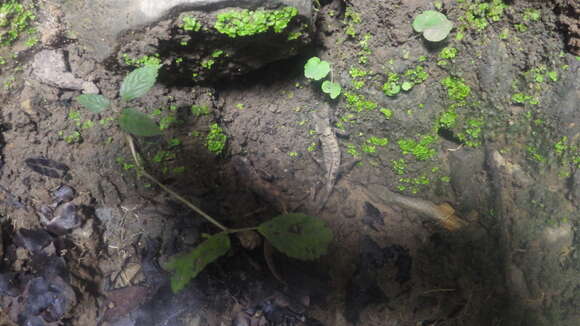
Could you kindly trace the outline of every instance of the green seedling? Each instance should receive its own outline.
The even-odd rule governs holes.
[[[22,4],[15,0],[10,0],[0,5],[0,46],[8,46],[10,45],[20,38],[22,33],[28,31],[29,34],[34,33],[29,28],[32,22],[36,18],[32,11],[27,8]]]
[[[389,73],[388,76],[387,81],[383,86],[383,92],[388,96],[394,96],[398,94],[401,90],[401,85],[399,84],[399,80],[400,78],[398,74],[394,73]]]
[[[418,142],[412,139],[401,139],[397,142],[401,150],[405,155],[410,154],[414,156],[417,160],[422,161],[427,160],[431,158],[436,155],[437,151],[429,146],[434,143],[437,137],[430,135],[427,136],[423,136]]]
[[[353,7],[347,7],[345,11],[343,24],[344,23],[346,26],[345,33],[350,37],[354,38],[355,37],[357,33],[356,29],[356,25],[360,24],[362,21],[360,14],[356,12],[351,8]]]
[[[539,103],[538,99],[537,99],[532,96],[528,95],[524,93],[515,93],[517,94],[513,94],[511,98],[512,102],[519,104],[530,104],[535,105]]]
[[[210,131],[207,137],[206,142],[208,150],[216,154],[219,154],[224,150],[227,139],[227,136],[223,132],[222,128],[216,123],[215,123],[210,126]]]
[[[198,22],[196,18],[189,16],[184,16],[182,19],[182,23],[181,27],[186,31],[189,31],[198,32],[202,27],[201,23]]]
[[[358,95],[354,93],[345,92],[345,96],[349,109],[356,112],[369,111],[375,110],[378,106],[378,104],[367,99],[362,95]]]
[[[342,90],[341,85],[333,81],[330,63],[326,61],[321,60],[317,57],[311,57],[307,62],[304,67],[304,73],[305,77],[313,80],[318,81],[327,77],[330,72],[331,76],[331,80],[326,80],[321,83],[321,88],[324,93],[328,94],[331,99],[336,99],[340,94]]]
[[[419,33],[422,33],[425,39],[432,42],[439,42],[445,39],[453,28],[453,23],[447,19],[445,15],[439,12],[431,10],[427,10],[422,13],[415,18],[412,24],[414,30]]]
[[[471,89],[468,85],[466,85],[463,79],[454,77],[448,76],[441,81],[441,83],[447,90],[449,98],[455,101],[462,101],[466,99],[470,95]]]
[[[381,108],[379,110],[387,120],[391,119],[391,118],[393,115],[393,111],[387,108]]]
[[[128,74],[122,83],[120,90],[121,104],[127,104],[131,101],[144,95],[154,86],[158,75],[159,65],[147,65]],[[124,108],[121,112],[118,119],[120,128],[126,132],[138,136],[153,136],[161,134],[159,126],[144,113],[131,108]],[[103,96],[96,94],[85,94],[77,97],[77,102],[92,112],[97,113],[101,112],[111,105],[111,101]]]

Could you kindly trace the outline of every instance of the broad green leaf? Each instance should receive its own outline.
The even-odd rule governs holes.
[[[329,94],[330,98],[334,99],[340,95],[342,89],[340,84],[328,81],[324,81],[321,86],[323,92]]]
[[[94,94],[84,94],[76,97],[77,102],[92,112],[97,113],[102,111],[110,105],[110,101],[102,95]]]
[[[412,24],[413,28],[416,32],[423,33],[424,37],[428,40],[433,42],[437,42],[445,39],[453,27],[453,23],[447,19],[445,15],[439,12],[431,10],[427,10],[422,13],[415,18]]]
[[[449,34],[453,27],[453,23],[449,21],[447,21],[443,23],[442,24],[435,27],[426,29],[423,34],[425,38],[429,41],[434,42],[438,42],[444,40]]]
[[[318,57],[311,57],[307,62],[304,67],[304,73],[305,77],[315,80],[319,80],[327,76],[330,71],[330,66],[329,62],[325,61],[321,61]]]
[[[273,246],[282,252],[291,257],[304,260],[310,260],[315,259],[326,253],[333,236],[331,231],[322,220],[317,218],[298,213],[292,213],[278,216],[271,220],[261,224],[258,228],[258,231],[271,242]]]
[[[171,287],[174,293],[181,290],[194,278],[209,264],[226,254],[230,248],[230,239],[227,233],[222,232],[210,237],[190,252],[178,255],[171,258],[165,268],[174,274],[171,277]]]
[[[121,113],[119,119],[119,124],[122,130],[137,136],[142,136],[146,137],[151,136],[155,136],[161,134],[161,130],[158,126],[150,117],[143,113],[129,108],[125,108]]]
[[[154,85],[157,79],[158,75],[158,71],[161,66],[159,65],[144,65],[146,66],[137,69],[128,74],[123,81],[121,86],[120,93],[123,100],[128,101],[142,96],[148,92]]]

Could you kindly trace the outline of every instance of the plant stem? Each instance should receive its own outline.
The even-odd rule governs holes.
[[[127,139],[131,152],[133,158],[140,174],[156,184],[162,189],[203,217],[208,221],[225,232],[230,233],[245,231],[247,229],[251,229],[253,228],[236,229],[232,230],[226,227],[203,211],[192,203],[183,197],[166,186],[151,175],[147,173],[136,150],[132,137],[129,135],[127,135]]]

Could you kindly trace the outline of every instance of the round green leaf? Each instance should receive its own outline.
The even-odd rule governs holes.
[[[127,132],[137,136],[142,136],[146,137],[151,136],[155,136],[161,134],[161,130],[155,122],[145,114],[130,108],[125,108],[121,113],[119,120],[119,124],[122,129]]]
[[[334,99],[340,95],[341,91],[341,86],[340,84],[328,81],[324,81],[321,86],[323,92],[329,94],[330,98]]]
[[[128,74],[123,81],[122,86],[121,84],[120,94],[123,100],[128,101],[138,97],[142,96],[148,92],[154,85],[157,79],[158,75],[158,71],[161,66],[159,65],[144,65],[146,66],[137,69]]]
[[[449,34],[453,27],[453,23],[451,21],[446,21],[440,25],[430,28],[424,30],[423,35],[428,41],[434,42],[438,42],[444,40]]]
[[[171,277],[171,287],[174,293],[181,290],[209,264],[227,253],[231,246],[230,239],[227,233],[222,232],[210,237],[190,252],[182,254],[172,257],[166,265],[165,268],[173,273]]]
[[[326,61],[322,61],[317,57],[311,57],[307,62],[304,67],[304,73],[305,77],[315,80],[319,80],[327,76],[330,71],[330,64]]]
[[[273,219],[262,224],[258,227],[258,231],[271,242],[273,246],[282,252],[291,257],[304,260],[310,260],[315,259],[326,253],[333,236],[331,231],[322,220],[317,218],[298,213],[292,213],[278,216]]]
[[[438,11],[429,10],[422,13],[415,18],[412,24],[413,28],[416,32],[423,33],[424,37],[428,40],[433,42],[437,42],[445,39],[451,30],[453,26],[452,22],[448,20],[446,16]]]
[[[110,101],[102,95],[94,94],[84,94],[76,97],[77,102],[86,108],[91,112],[98,113],[102,111],[110,105]]]

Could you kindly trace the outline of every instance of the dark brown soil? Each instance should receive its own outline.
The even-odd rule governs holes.
[[[578,325],[580,300],[580,265],[578,228],[580,224],[580,138],[580,62],[560,29],[561,11],[554,3],[515,1],[500,20],[481,32],[466,30],[463,40],[456,40],[457,28],[442,45],[425,42],[410,26],[414,16],[434,6],[430,1],[321,1],[313,44],[299,55],[243,75],[206,85],[183,86],[159,83],[134,105],[159,118],[176,117],[161,137],[137,140],[137,146],[147,163],[147,171],[231,228],[251,226],[285,212],[302,212],[325,220],[335,235],[328,255],[312,263],[294,262],[274,252],[275,265],[288,284],[282,285],[272,274],[262,249],[246,250],[235,239],[232,251],[202,273],[184,292],[173,295],[168,288],[168,274],[159,267],[172,255],[193,248],[206,234],[217,231],[161,189],[136,176],[126,138],[111,119],[115,112],[94,114],[82,109],[73,99],[81,92],[47,85],[35,79],[29,58],[42,48],[64,48],[70,70],[80,79],[93,81],[103,95],[113,99],[127,70],[97,61],[74,41],[48,42],[25,52],[1,71],[15,76],[13,86],[0,90],[3,105],[0,112],[2,155],[0,174],[0,274],[17,272],[23,285],[34,277],[68,284],[75,294],[59,290],[72,304],[59,321],[65,325],[230,325],[240,311],[273,296],[286,303],[309,298],[305,324],[342,325]],[[44,261],[23,248],[20,231],[43,229],[38,212],[54,201],[52,193],[64,184],[76,189],[73,201],[79,208],[82,226],[50,240],[51,260],[58,256],[67,273],[50,273],[36,267]],[[303,76],[303,64],[314,55],[332,63],[332,78],[343,86],[343,95],[334,101]],[[453,104],[440,81],[449,75],[462,77],[472,92],[458,111],[457,126],[433,132],[441,115]],[[392,98],[381,91],[389,72],[402,73],[421,64],[429,75],[426,81]],[[434,134],[434,156],[424,161],[401,151],[397,141]],[[228,136],[226,151],[218,156],[208,151],[205,138],[212,123],[218,123]],[[0,325],[11,325],[22,308],[10,299],[0,277]],[[444,203],[466,224],[458,230],[450,230],[428,210]],[[48,176],[25,164],[32,157],[67,166]],[[356,112],[347,104],[346,92],[374,101],[378,108]],[[442,1],[442,12],[457,23],[467,9],[454,1]],[[528,9],[540,10],[540,20],[527,22],[525,33],[515,29]],[[521,105],[510,100],[518,92],[536,95],[540,103]],[[438,55],[444,46],[457,48],[458,56],[443,66]],[[346,11],[361,15],[353,36],[347,35]],[[355,89],[352,68],[368,71],[363,88]],[[365,152],[369,137],[388,138],[389,144]],[[208,115],[192,115],[191,105],[208,107]],[[464,136],[474,132],[470,120],[483,121],[476,138]],[[386,252],[381,264],[364,260],[378,252]],[[394,162],[404,159],[406,167],[401,175]],[[380,108],[390,108],[393,117],[386,119]],[[542,73],[545,79],[539,84],[534,73]],[[557,80],[551,81],[547,72],[557,72]],[[33,296],[22,291],[21,302]]]

